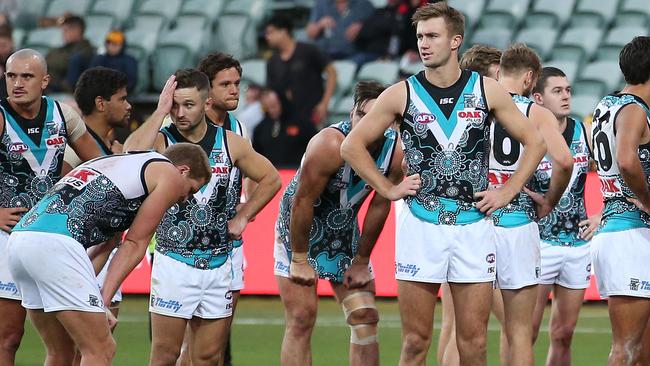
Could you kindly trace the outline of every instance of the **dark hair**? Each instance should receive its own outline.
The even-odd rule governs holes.
[[[95,98],[99,96],[108,101],[119,90],[127,87],[128,83],[127,75],[122,72],[104,67],[98,66],[89,69],[83,72],[76,84],[74,92],[74,98],[83,115],[91,115],[95,108]]]
[[[445,2],[438,2],[436,3],[424,5],[417,9],[412,17],[412,24],[416,27],[418,22],[427,20],[429,19],[442,17],[444,19],[451,36],[458,35],[464,36],[465,20],[463,14],[456,9],[450,6]]]
[[[162,154],[169,159],[174,166],[187,165],[190,169],[189,177],[195,179],[199,179],[207,181],[211,180],[212,173],[208,158],[204,150],[200,145],[189,143],[179,143],[169,146]]]
[[[495,65],[493,64],[499,65],[502,54],[500,50],[494,47],[483,45],[475,45],[465,51],[460,61],[460,68],[467,69],[478,72],[482,76],[487,76],[490,66]]]
[[[62,18],[59,23],[62,25],[78,26],[81,30],[82,33],[84,33],[86,28],[85,20],[81,17],[76,15],[67,15]]]
[[[650,37],[646,36],[638,36],[624,46],[619,55],[619,65],[627,84],[634,85],[642,84],[650,80]]]
[[[0,38],[6,38],[13,39],[13,31],[11,26],[7,24],[4,24],[0,25]]]
[[[532,71],[534,75],[538,76],[540,73],[542,68],[540,59],[536,52],[531,48],[522,43],[516,43],[509,46],[502,54],[500,61],[500,74],[505,75],[520,74],[528,71]]]
[[[561,69],[554,67],[544,67],[542,70],[537,82],[532,92],[535,93],[543,93],[547,83],[547,80],[551,77],[566,77],[566,75]]]
[[[356,85],[354,91],[354,107],[361,107],[370,100],[377,99],[379,96],[385,89],[384,85],[376,81],[359,81]]]
[[[281,14],[276,14],[270,18],[266,24],[266,26],[272,26],[279,30],[283,29],[287,31],[290,36],[293,30],[293,23],[292,19],[285,15]]]
[[[240,62],[232,56],[230,55],[219,52],[213,52],[204,57],[199,63],[197,69],[203,73],[208,77],[210,84],[218,72],[231,68],[235,68],[238,72],[241,77],[242,73],[242,68]]]
[[[205,98],[207,98],[209,91],[210,86],[210,82],[207,76],[202,72],[198,70],[194,69],[180,69],[175,72],[176,82],[177,84],[176,89],[196,88],[201,94]]]

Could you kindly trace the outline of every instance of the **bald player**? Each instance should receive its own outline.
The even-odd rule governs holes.
[[[0,173],[4,177],[0,181],[0,319],[0,365],[13,365],[16,351],[19,346],[24,330],[25,311],[21,305],[22,296],[9,270],[7,259],[7,241],[10,233],[23,214],[42,198],[45,193],[60,178],[65,147],[69,144],[83,161],[99,156],[100,152],[86,128],[80,116],[70,107],[42,94],[50,81],[45,60],[39,52],[31,49],[23,49],[10,56],[7,62],[5,75],[6,79],[8,98],[0,102]]]

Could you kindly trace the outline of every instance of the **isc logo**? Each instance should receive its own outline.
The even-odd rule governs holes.
[[[8,146],[8,151],[11,153],[22,153],[28,150],[28,146],[26,144],[22,143],[18,142],[20,143],[15,143]]]
[[[480,111],[459,111],[458,113],[458,117],[463,118],[482,118],[482,112]]]
[[[453,104],[455,99],[456,98],[442,98],[439,100],[439,104],[442,105],[449,104]]]
[[[60,145],[65,143],[65,138],[62,136],[58,136],[60,137],[53,137],[46,140],[46,145],[49,146]]]
[[[426,124],[436,121],[436,119],[435,115],[427,113],[420,113],[422,114],[418,114],[415,118],[415,120],[417,123]]]

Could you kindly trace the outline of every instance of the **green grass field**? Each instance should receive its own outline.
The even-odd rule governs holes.
[[[278,365],[284,323],[282,306],[278,297],[243,297],[238,306],[232,337],[233,364],[237,366],[258,365]],[[114,365],[147,365],[150,346],[148,334],[147,297],[139,296],[129,296],[122,302],[118,326],[115,335],[118,347]],[[573,365],[605,365],[610,346],[611,336],[605,303],[591,303],[583,307],[574,338],[573,347]],[[324,298],[320,301],[317,325],[312,341],[314,365],[346,365],[349,333],[339,308],[332,299]],[[396,365],[399,357],[400,341],[400,325],[396,299],[377,300],[381,318],[380,327],[380,343],[381,365]],[[32,325],[27,323],[25,336],[17,357],[17,366],[34,366],[43,364],[44,349]],[[488,365],[498,365],[499,326],[495,319],[491,319],[489,327],[488,354]],[[550,307],[547,307],[543,331],[535,347],[536,363],[543,366],[548,346],[547,320]],[[430,351],[428,364],[435,365],[435,348],[440,321],[440,306],[437,305],[433,346]]]

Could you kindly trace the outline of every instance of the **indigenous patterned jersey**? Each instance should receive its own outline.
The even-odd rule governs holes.
[[[233,166],[231,170],[230,182],[229,187],[229,191],[227,196],[228,200],[227,204],[233,218],[236,213],[236,207],[241,202],[241,198],[243,181],[242,173],[238,168]],[[226,113],[226,122],[223,127],[225,129],[235,133],[240,136],[246,138],[242,124],[230,113]],[[233,247],[239,247],[243,245],[243,240],[232,240]]]
[[[490,154],[489,171],[489,181],[491,187],[502,187],[512,175],[518,167],[523,153],[524,147],[517,141],[498,123],[492,123],[490,135],[491,139],[492,149]],[[531,222],[535,219],[535,212],[532,200],[527,194],[520,192],[508,205],[495,211],[492,215],[493,222],[496,226],[505,227],[515,227],[527,224]],[[533,103],[531,100],[523,96],[511,93],[513,100],[520,111],[528,118]]]
[[[650,127],[650,113],[648,107],[642,99],[634,95],[628,94],[615,94],[604,97],[599,103],[594,112],[592,125],[594,156],[598,166],[598,173],[605,204],[600,227],[600,231],[604,232],[621,231],[636,228],[647,228],[650,224],[650,217],[626,199],[635,197],[620,173],[616,157],[616,119],[621,109],[630,104],[635,104],[643,108],[648,115],[646,121]],[[638,146],[638,155],[648,184],[650,184],[650,143]]]
[[[226,130],[208,122],[205,135],[198,145],[202,147],[208,156],[212,171],[212,179],[205,185],[186,202],[176,204],[167,211],[156,232],[157,250],[165,255],[199,269],[212,269],[221,266],[226,260],[232,248],[232,244],[228,238],[228,221],[233,215],[228,205],[230,190],[229,190],[232,166],[227,144]],[[162,128],[162,133],[168,146],[181,142],[188,142],[173,125]]]
[[[338,283],[343,282],[343,276],[357,251],[360,236],[357,215],[360,208],[372,189],[365,181],[354,172],[349,164],[345,163],[330,179],[325,189],[314,204],[314,211],[309,240],[308,259],[312,267],[316,270],[320,277]],[[290,222],[293,199],[298,187],[300,176],[300,169],[293,178],[283,195],[280,205],[280,212],[276,225],[276,230],[290,257],[291,253],[290,234]],[[387,129],[384,134],[384,139],[380,148],[374,155],[377,168],[383,175],[388,175],[397,140],[397,133],[392,129]],[[328,127],[334,128],[347,136],[351,127],[348,120]]]
[[[116,233],[129,228],[148,193],[144,176],[146,167],[153,162],[170,162],[163,155],[153,152],[137,152],[96,158],[77,167],[56,183],[52,189],[27,213],[14,228],[13,231],[33,231],[55,233],[71,237],[87,248],[106,241]]]
[[[453,85],[447,88],[439,88],[429,83],[422,72],[407,79],[407,103],[401,130],[409,176],[419,172],[423,184],[416,196],[411,196],[405,199],[412,213],[421,220],[437,224],[456,225],[467,224],[479,221],[485,216],[475,206],[474,193],[488,189],[488,161],[490,148],[489,133],[489,110],[485,96],[482,77],[478,73],[463,69],[460,79]]]
[[[64,117],[58,102],[48,97],[42,97],[41,111],[35,121],[28,121],[18,115],[11,107],[5,98],[0,104],[4,119],[4,130],[0,138],[0,207],[21,207],[30,208],[41,199],[60,177],[63,158],[68,139]]]
[[[541,240],[552,245],[571,246],[581,246],[588,242],[580,238],[579,223],[587,218],[584,193],[586,180],[589,167],[589,158],[591,154],[588,143],[585,126],[580,122],[568,117],[566,129],[562,134],[572,154],[574,163],[572,174],[568,185],[559,202],[552,211],[538,222]],[[552,174],[552,163],[549,157],[545,156],[540,163],[533,177],[531,190],[545,194],[548,191]]]

